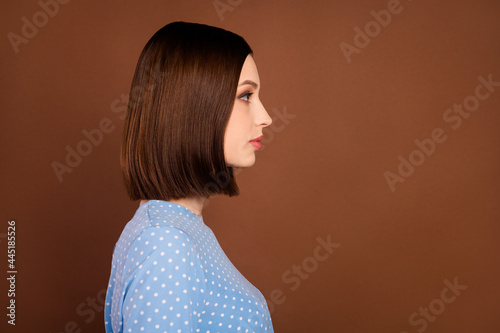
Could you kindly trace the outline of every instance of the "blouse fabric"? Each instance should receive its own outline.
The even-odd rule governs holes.
[[[111,273],[107,290],[105,306],[105,329],[107,333],[150,332],[244,332],[249,333],[274,332],[266,301],[261,292],[256,288],[238,271],[225,254],[211,229],[205,225],[201,215],[197,215],[184,206],[161,200],[150,200],[139,207],[132,219],[128,222],[114,248],[113,253]]]

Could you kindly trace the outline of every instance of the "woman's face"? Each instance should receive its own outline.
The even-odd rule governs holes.
[[[260,82],[257,68],[252,56],[248,55],[243,65],[238,84],[235,102],[225,131],[224,148],[225,159],[228,166],[243,168],[251,167],[255,162],[255,152],[260,149],[261,144],[257,142],[250,142],[263,136],[262,130],[271,124],[272,120],[259,98]]]

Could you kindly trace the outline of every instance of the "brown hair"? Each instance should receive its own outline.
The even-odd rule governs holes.
[[[146,44],[139,58],[132,82],[130,97],[124,127],[121,155],[121,164],[124,182],[131,200],[148,199],[168,200],[197,196],[209,197],[218,194],[233,196],[240,194],[231,168],[226,165],[224,155],[224,134],[234,103],[237,85],[243,64],[247,56],[254,53],[242,37],[226,30],[202,24],[179,22],[173,22],[158,30]]]

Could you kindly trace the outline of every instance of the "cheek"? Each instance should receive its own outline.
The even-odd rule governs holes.
[[[238,118],[236,114],[233,109],[233,113],[231,115],[227,125],[225,133],[224,148],[227,154],[231,155],[234,151],[238,144],[239,140],[239,122]]]
[[[249,125],[250,123],[247,115],[244,110],[235,109],[232,113],[228,123],[227,130],[227,135],[233,142],[233,144],[241,144],[242,141],[249,140],[247,136],[252,134],[249,133]]]

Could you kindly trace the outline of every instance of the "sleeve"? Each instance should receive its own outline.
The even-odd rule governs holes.
[[[122,305],[123,323],[123,332],[192,332],[196,326],[204,304],[204,295],[206,284],[203,269],[199,255],[190,237],[180,229],[173,227],[167,227],[155,228],[151,227],[143,231],[131,246],[129,254],[126,259],[131,273],[127,279]]]

